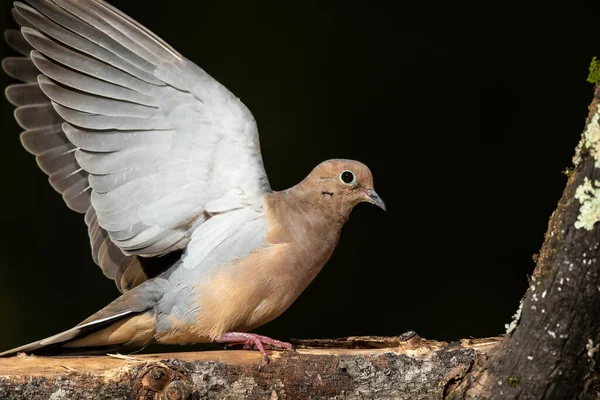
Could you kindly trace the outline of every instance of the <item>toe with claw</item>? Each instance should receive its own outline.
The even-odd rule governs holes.
[[[295,346],[290,343],[277,340],[264,336],[252,333],[236,332],[228,332],[215,340],[216,343],[253,345],[260,353],[265,363],[269,363],[270,361],[265,349],[265,345],[272,347],[295,351]]]

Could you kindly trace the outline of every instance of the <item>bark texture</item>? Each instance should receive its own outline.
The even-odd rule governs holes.
[[[163,399],[167,400],[202,399],[295,399],[318,398],[349,399],[423,399],[442,398],[452,385],[464,375],[478,356],[487,352],[499,343],[499,338],[468,340],[452,343],[423,340],[413,335],[410,339],[358,337],[345,339],[301,342],[297,352],[271,352],[271,364],[262,365],[259,352],[247,350],[234,350],[130,356],[57,357],[19,356],[0,360],[0,399],[15,399]]]

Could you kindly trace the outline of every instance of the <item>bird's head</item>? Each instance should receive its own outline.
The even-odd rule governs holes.
[[[307,177],[304,182],[307,189],[311,191],[311,197],[317,196],[320,200],[320,203],[330,204],[333,208],[348,215],[355,205],[362,202],[372,203],[385,211],[386,207],[384,202],[374,190],[373,179],[370,169],[362,163],[352,160],[336,159],[332,159],[323,162],[316,166]]]

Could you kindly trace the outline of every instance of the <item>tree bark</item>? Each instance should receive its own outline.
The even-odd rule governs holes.
[[[274,351],[272,364],[260,366],[260,355],[253,351],[218,351],[146,355],[131,357],[50,357],[21,356],[0,360],[0,399],[193,399],[197,398],[292,399],[298,398],[391,399],[600,399],[600,344],[600,274],[598,270],[600,241],[600,125],[600,90],[597,86],[586,124],[563,195],[550,219],[547,233],[522,303],[504,338],[476,339],[450,343],[421,340],[418,336],[394,338],[357,338],[300,342],[298,353]]]
[[[129,356],[59,357],[20,356],[0,360],[0,399],[94,399],[162,399],[166,400],[203,399],[293,399],[320,398],[355,399],[421,399],[442,398],[452,385],[468,371],[476,358],[494,348],[500,342],[499,338],[468,340],[452,343],[421,340],[416,334],[408,339],[360,337],[344,339],[300,342],[297,352],[270,352],[271,363],[263,366],[259,352],[251,350],[232,350]]]

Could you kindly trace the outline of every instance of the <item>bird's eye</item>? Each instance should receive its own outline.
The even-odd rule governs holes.
[[[341,173],[340,176],[339,176],[342,181],[347,184],[352,184],[356,183],[356,180],[354,174],[350,171],[346,170]]]

